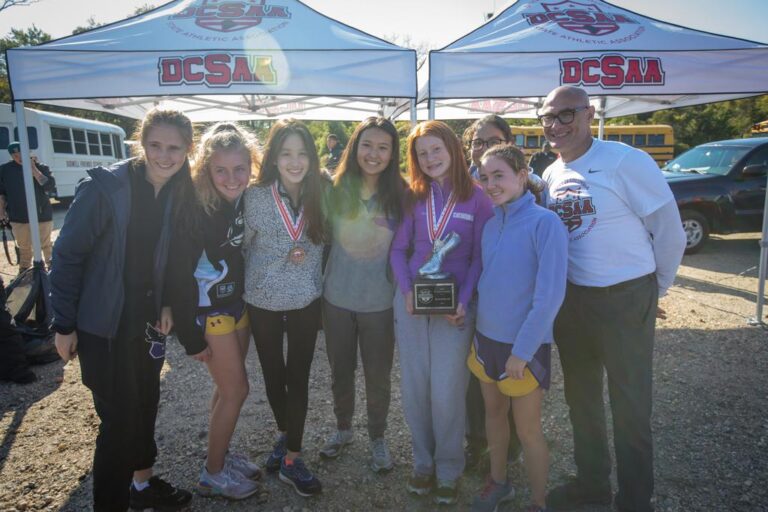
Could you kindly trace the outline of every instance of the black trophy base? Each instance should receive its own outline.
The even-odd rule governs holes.
[[[456,291],[456,283],[452,276],[447,278],[436,279],[417,278],[413,285],[413,310],[414,314],[454,314],[457,308]]]

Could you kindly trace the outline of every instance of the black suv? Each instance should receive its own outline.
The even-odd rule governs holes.
[[[765,200],[768,165],[768,137],[747,139],[737,139],[707,143],[693,148],[667,163],[662,169],[676,199],[687,238],[686,254],[690,254],[699,251],[711,233],[723,233],[751,231],[760,231]]]

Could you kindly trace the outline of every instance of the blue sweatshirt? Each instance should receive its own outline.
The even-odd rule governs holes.
[[[564,299],[566,283],[568,255],[567,230],[556,214],[535,204],[534,196],[527,191],[523,196],[512,202],[494,208],[494,215],[485,225],[481,244],[483,269],[477,288],[479,297],[476,329],[482,334],[494,340],[513,345],[511,354],[525,361],[531,360],[542,343],[552,343],[553,322]]]

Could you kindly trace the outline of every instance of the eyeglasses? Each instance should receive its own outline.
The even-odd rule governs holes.
[[[571,124],[574,121],[576,113],[588,109],[590,106],[583,106],[571,109],[565,109],[556,114],[546,114],[537,116],[540,124],[545,127],[551,127],[557,119],[563,125]]]
[[[477,138],[479,139],[474,139],[470,141],[471,149],[475,150],[479,150],[485,148],[489,149],[504,142],[504,140],[497,138],[493,138],[486,140],[481,139]]]

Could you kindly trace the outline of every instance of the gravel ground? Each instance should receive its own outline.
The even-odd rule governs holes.
[[[747,318],[753,315],[757,285],[758,233],[714,238],[700,254],[686,257],[674,288],[662,302],[670,318],[659,322],[655,356],[655,388],[656,504],[659,511],[768,511],[768,351],[766,331],[747,325]],[[78,363],[57,363],[34,368],[40,381],[26,386],[0,383],[0,511],[89,509],[91,483],[90,464],[98,422],[87,390],[80,383]],[[323,496],[303,500],[273,477],[265,478],[269,495],[263,504],[254,499],[237,503],[195,497],[190,510],[213,511],[226,507],[233,510],[300,511],[434,510],[428,501],[409,497],[404,489],[410,466],[409,433],[400,408],[399,368],[393,370],[393,392],[388,439],[397,466],[389,475],[377,476],[367,469],[369,455],[363,407],[359,407],[355,420],[356,442],[338,461],[324,462],[316,453],[334,427],[330,389],[330,373],[321,333],[311,376],[310,404],[305,438],[306,460],[324,484]],[[156,471],[175,483],[192,488],[205,455],[207,418],[206,410],[212,384],[204,367],[184,355],[179,345],[171,342],[164,371],[157,437],[160,453]],[[262,458],[270,448],[275,431],[254,349],[248,356],[251,392],[243,410],[232,446],[255,458]],[[562,375],[556,351],[553,357],[553,385],[545,400],[543,422],[552,457],[550,485],[555,485],[573,472],[571,431],[563,395]],[[470,474],[463,479],[459,505],[445,509],[465,510],[482,481],[482,475]],[[500,510],[520,510],[527,502],[525,489],[519,498]],[[512,476],[522,490],[526,486],[520,466],[512,467]],[[362,379],[358,378],[358,404],[363,404]],[[583,508],[585,512],[602,512],[609,508]],[[0,265],[6,281],[11,269]]]

